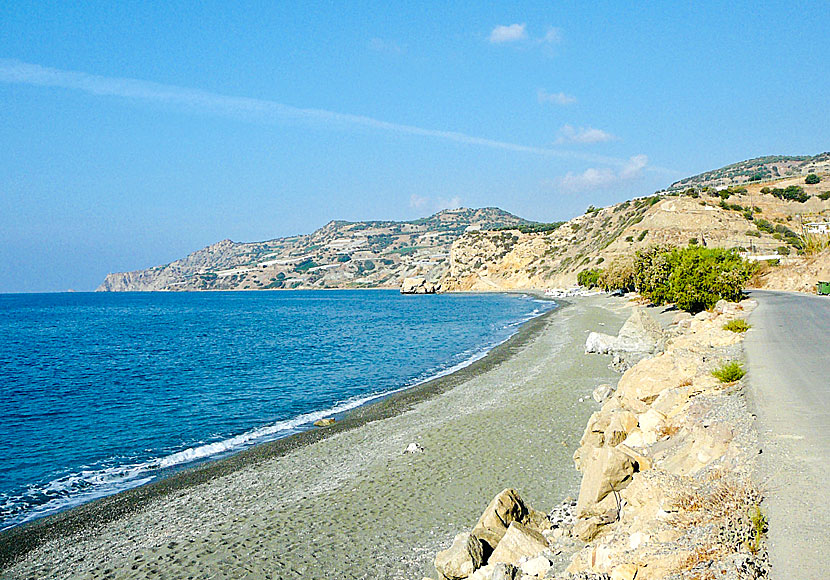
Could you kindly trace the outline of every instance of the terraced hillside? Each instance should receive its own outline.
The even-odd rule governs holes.
[[[251,290],[260,289],[398,287],[405,276],[421,276],[436,280],[448,271],[450,245],[468,229],[528,226],[532,223],[496,208],[445,210],[427,218],[406,222],[382,221],[358,222],[333,221],[311,234],[250,243],[240,243],[224,240],[171,263],[144,270],[109,274],[99,287],[99,291]]]

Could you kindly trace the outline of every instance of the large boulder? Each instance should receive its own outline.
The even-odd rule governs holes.
[[[515,489],[508,488],[496,495],[485,510],[472,531],[473,536],[488,544],[491,549],[495,549],[497,545],[505,534],[509,526],[514,522],[523,522],[528,516],[529,510]]]
[[[439,552],[436,556],[434,564],[437,571],[445,578],[449,580],[461,580],[467,578],[484,563],[484,557],[481,542],[475,537],[468,533],[460,533],[455,537],[452,545],[449,549]]]
[[[631,480],[635,469],[635,464],[631,457],[612,447],[603,447],[598,449],[594,449],[590,456],[584,458],[584,464],[583,477],[577,502],[577,517],[584,518],[593,515],[601,515],[609,509],[616,508],[616,498],[611,498],[606,502],[602,502],[614,492],[618,492],[626,487]]]
[[[663,333],[659,324],[642,308],[635,308],[631,315],[624,324],[617,336],[613,336],[601,333],[591,332],[586,341],[585,352],[588,353],[621,355],[630,365],[657,351],[663,340]]]
[[[501,562],[514,565],[518,565],[520,559],[533,557],[548,549],[547,541],[540,533],[518,522],[512,522],[488,560],[489,564]]]
[[[400,291],[403,294],[432,294],[441,290],[441,284],[439,283],[428,282],[425,278],[419,278],[412,277],[404,279]]]
[[[689,384],[697,373],[700,361],[697,357],[673,352],[665,352],[642,361],[625,372],[618,383],[616,394],[627,407],[639,413],[645,412],[650,404],[666,389],[673,388],[683,384]]]

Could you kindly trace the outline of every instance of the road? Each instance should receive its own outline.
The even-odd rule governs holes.
[[[762,445],[761,476],[767,496],[765,504],[770,523],[769,544],[773,580],[826,578],[830,569],[830,508],[828,504],[830,476],[830,298],[783,292],[752,291],[751,296],[759,301],[759,305],[749,318],[752,327],[745,340],[752,405],[758,416],[758,430]]]

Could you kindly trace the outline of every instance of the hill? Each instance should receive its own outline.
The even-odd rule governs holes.
[[[399,287],[405,277],[416,275],[438,280],[448,269],[450,245],[468,229],[491,229],[508,227],[531,228],[540,226],[496,208],[470,209],[444,210],[429,217],[406,222],[380,221],[357,222],[333,221],[309,235],[301,235],[260,242],[242,243],[224,240],[197,251],[180,260],[145,270],[109,274],[97,291],[160,291],[325,288]]]
[[[740,179],[732,168],[769,167],[770,160],[797,158],[767,157],[762,165],[757,160],[734,165],[681,181],[683,187],[671,187],[652,196],[628,201],[602,209],[590,208],[586,214],[572,219],[557,230],[542,233],[500,232],[470,232],[461,237],[451,248],[450,269],[442,284],[449,290],[493,290],[575,286],[577,273],[585,269],[606,267],[615,260],[630,256],[637,250],[652,245],[684,246],[690,243],[737,249],[754,258],[765,256],[796,264],[805,259],[796,257],[806,223],[830,221],[830,154],[816,156],[802,159],[786,171],[796,175],[719,189],[711,184],[719,180]],[[816,171],[822,180],[816,184],[805,184],[805,174]],[[801,286],[815,283],[801,281]]]

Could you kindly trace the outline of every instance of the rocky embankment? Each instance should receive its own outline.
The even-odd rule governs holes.
[[[567,500],[546,515],[524,504],[516,490],[506,489],[493,499],[473,529],[456,536],[451,547],[435,556],[435,564],[440,580],[529,580],[539,578],[629,580],[709,578],[713,579],[766,578],[768,569],[764,537],[766,522],[760,507],[762,492],[751,477],[759,450],[751,414],[747,411],[739,372],[724,376],[722,371],[732,363],[741,364],[743,333],[725,329],[727,322],[745,318],[757,304],[749,299],[738,304],[722,302],[712,311],[693,316],[678,312],[664,330],[645,310],[638,307],[617,337],[592,333],[586,350],[613,355],[616,368],[627,368],[616,386],[599,385],[593,397],[602,407],[591,416],[573,460],[583,475],[577,501]]]

